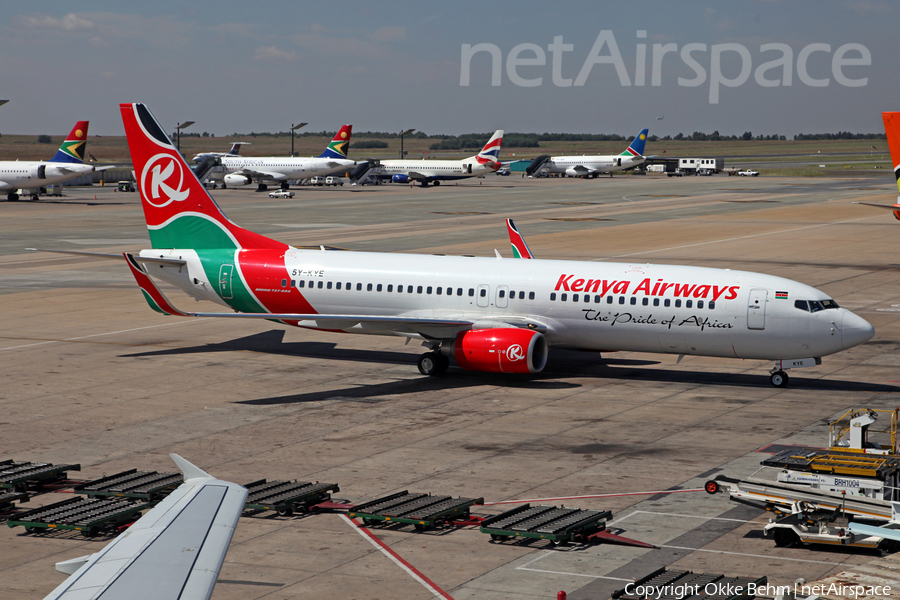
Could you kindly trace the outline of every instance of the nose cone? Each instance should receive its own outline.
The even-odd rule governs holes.
[[[842,333],[842,345],[845,350],[863,343],[871,339],[874,335],[875,331],[873,326],[861,317],[847,310],[843,316],[841,329]]]

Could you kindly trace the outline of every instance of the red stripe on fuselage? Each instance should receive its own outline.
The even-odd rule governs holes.
[[[317,312],[298,289],[290,286],[291,277],[285,264],[283,251],[266,249],[250,250],[245,249],[238,252],[238,259],[242,273],[247,284],[252,292],[267,311],[277,313],[290,313],[313,314]],[[282,281],[287,281],[288,285],[282,287]]]

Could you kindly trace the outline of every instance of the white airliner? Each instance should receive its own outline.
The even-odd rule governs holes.
[[[643,154],[648,132],[648,129],[642,129],[625,151],[617,155],[604,155],[560,156],[550,157],[544,167],[548,172],[564,174],[569,176],[588,177],[596,178],[600,174],[617,172],[635,167],[643,163],[645,159]]]
[[[381,160],[380,165],[384,178],[390,178],[393,183],[408,183],[412,181],[419,182],[424,188],[432,182],[435,186],[440,185],[441,181],[450,181],[468,178],[495,172],[500,168],[499,154],[503,136],[503,130],[497,130],[483,148],[477,155],[460,160],[413,160],[409,159],[395,160]]]
[[[167,316],[274,319],[287,325],[336,332],[393,336],[421,341],[430,351],[420,357],[418,367],[423,374],[437,375],[446,371],[452,358],[463,369],[492,372],[537,373],[545,367],[549,351],[556,348],[664,353],[775,361],[770,382],[779,387],[787,384],[786,369],[820,365],[821,358],[871,340],[875,331],[867,321],[840,306],[824,292],[795,281],[760,273],[682,266],[518,259],[486,258],[297,249],[242,228],[227,219],[194,175],[144,104],[122,104],[121,109],[152,246],[138,255],[124,254],[149,306]],[[228,311],[191,313],[176,308],[157,287],[150,275],[174,285],[189,295],[217,303]]]
[[[33,200],[37,200],[40,188],[69,180],[94,171],[95,167],[84,162],[89,121],[78,121],[55,155],[49,161],[0,161],[0,191],[6,191],[8,201],[15,201],[19,199],[19,190],[31,195]]]
[[[221,156],[220,160],[225,169],[224,186],[241,186],[256,182],[260,191],[267,189],[267,183],[279,183],[282,189],[289,189],[289,181],[344,172],[353,168],[357,163],[347,158],[347,148],[350,142],[352,125],[343,125],[322,154],[318,157],[295,158],[291,157],[245,157],[229,154]]]

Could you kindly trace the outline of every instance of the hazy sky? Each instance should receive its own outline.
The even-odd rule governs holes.
[[[591,1],[369,2],[123,1],[115,2],[5,2],[0,9],[0,97],[11,101],[0,109],[0,133],[65,135],[77,119],[90,119],[90,134],[123,135],[118,102],[145,101],[170,132],[178,120],[197,120],[191,131],[217,133],[286,130],[292,122],[309,121],[308,130],[333,130],[348,122],[358,130],[396,131],[412,127],[431,133],[555,131],[634,134],[644,126],[657,135],[719,130],[723,134],[853,131],[882,132],[881,111],[900,109],[897,61],[900,53],[896,4],[875,0],[806,0],[715,2]],[[494,49],[472,55],[468,86],[460,84],[464,45],[492,44]],[[492,85],[493,51],[500,58],[499,85]],[[654,70],[654,45],[672,50],[659,56]],[[776,63],[760,74],[759,66],[771,61]]]

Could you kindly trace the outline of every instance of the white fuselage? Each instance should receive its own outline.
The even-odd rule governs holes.
[[[494,169],[481,164],[473,156],[462,160],[413,160],[407,159],[399,160],[380,160],[381,167],[385,175],[420,175],[435,180],[452,180],[468,178],[494,172]]]
[[[75,163],[40,161],[0,161],[0,190],[34,189],[66,181],[94,171],[94,166],[81,163]]]
[[[825,293],[796,281],[758,273],[684,266],[631,264],[301,250],[292,248],[284,252],[269,250],[237,250],[234,257],[236,278],[269,313],[303,313],[307,302],[317,314],[466,319],[475,323],[459,330],[499,327],[528,327],[544,332],[551,346],[594,350],[655,352],[749,359],[793,359],[825,356],[870,340],[875,330],[865,320],[844,308],[810,310],[797,307],[798,301],[828,301]],[[194,294],[200,289],[215,290],[219,284],[207,281],[196,252],[189,250],[151,250],[141,255],[185,257],[189,269],[161,269],[154,274]],[[366,323],[348,328],[345,332],[450,339],[458,333],[441,327],[417,326],[405,332]],[[336,330],[333,322],[309,320],[296,323],[304,327]],[[261,253],[277,253],[260,261]],[[262,270],[252,265],[267,264]]]
[[[615,172],[638,166],[645,161],[644,156],[636,156],[628,157],[616,155],[596,155],[592,156],[558,156],[549,158],[547,170],[552,173],[564,173],[575,176]]]
[[[349,159],[322,158],[316,157],[297,158],[285,157],[251,157],[229,156],[221,156],[221,162],[224,167],[224,174],[241,173],[262,173],[262,175],[251,175],[253,181],[286,181],[304,179],[311,177],[343,172],[353,168],[357,162]]]

